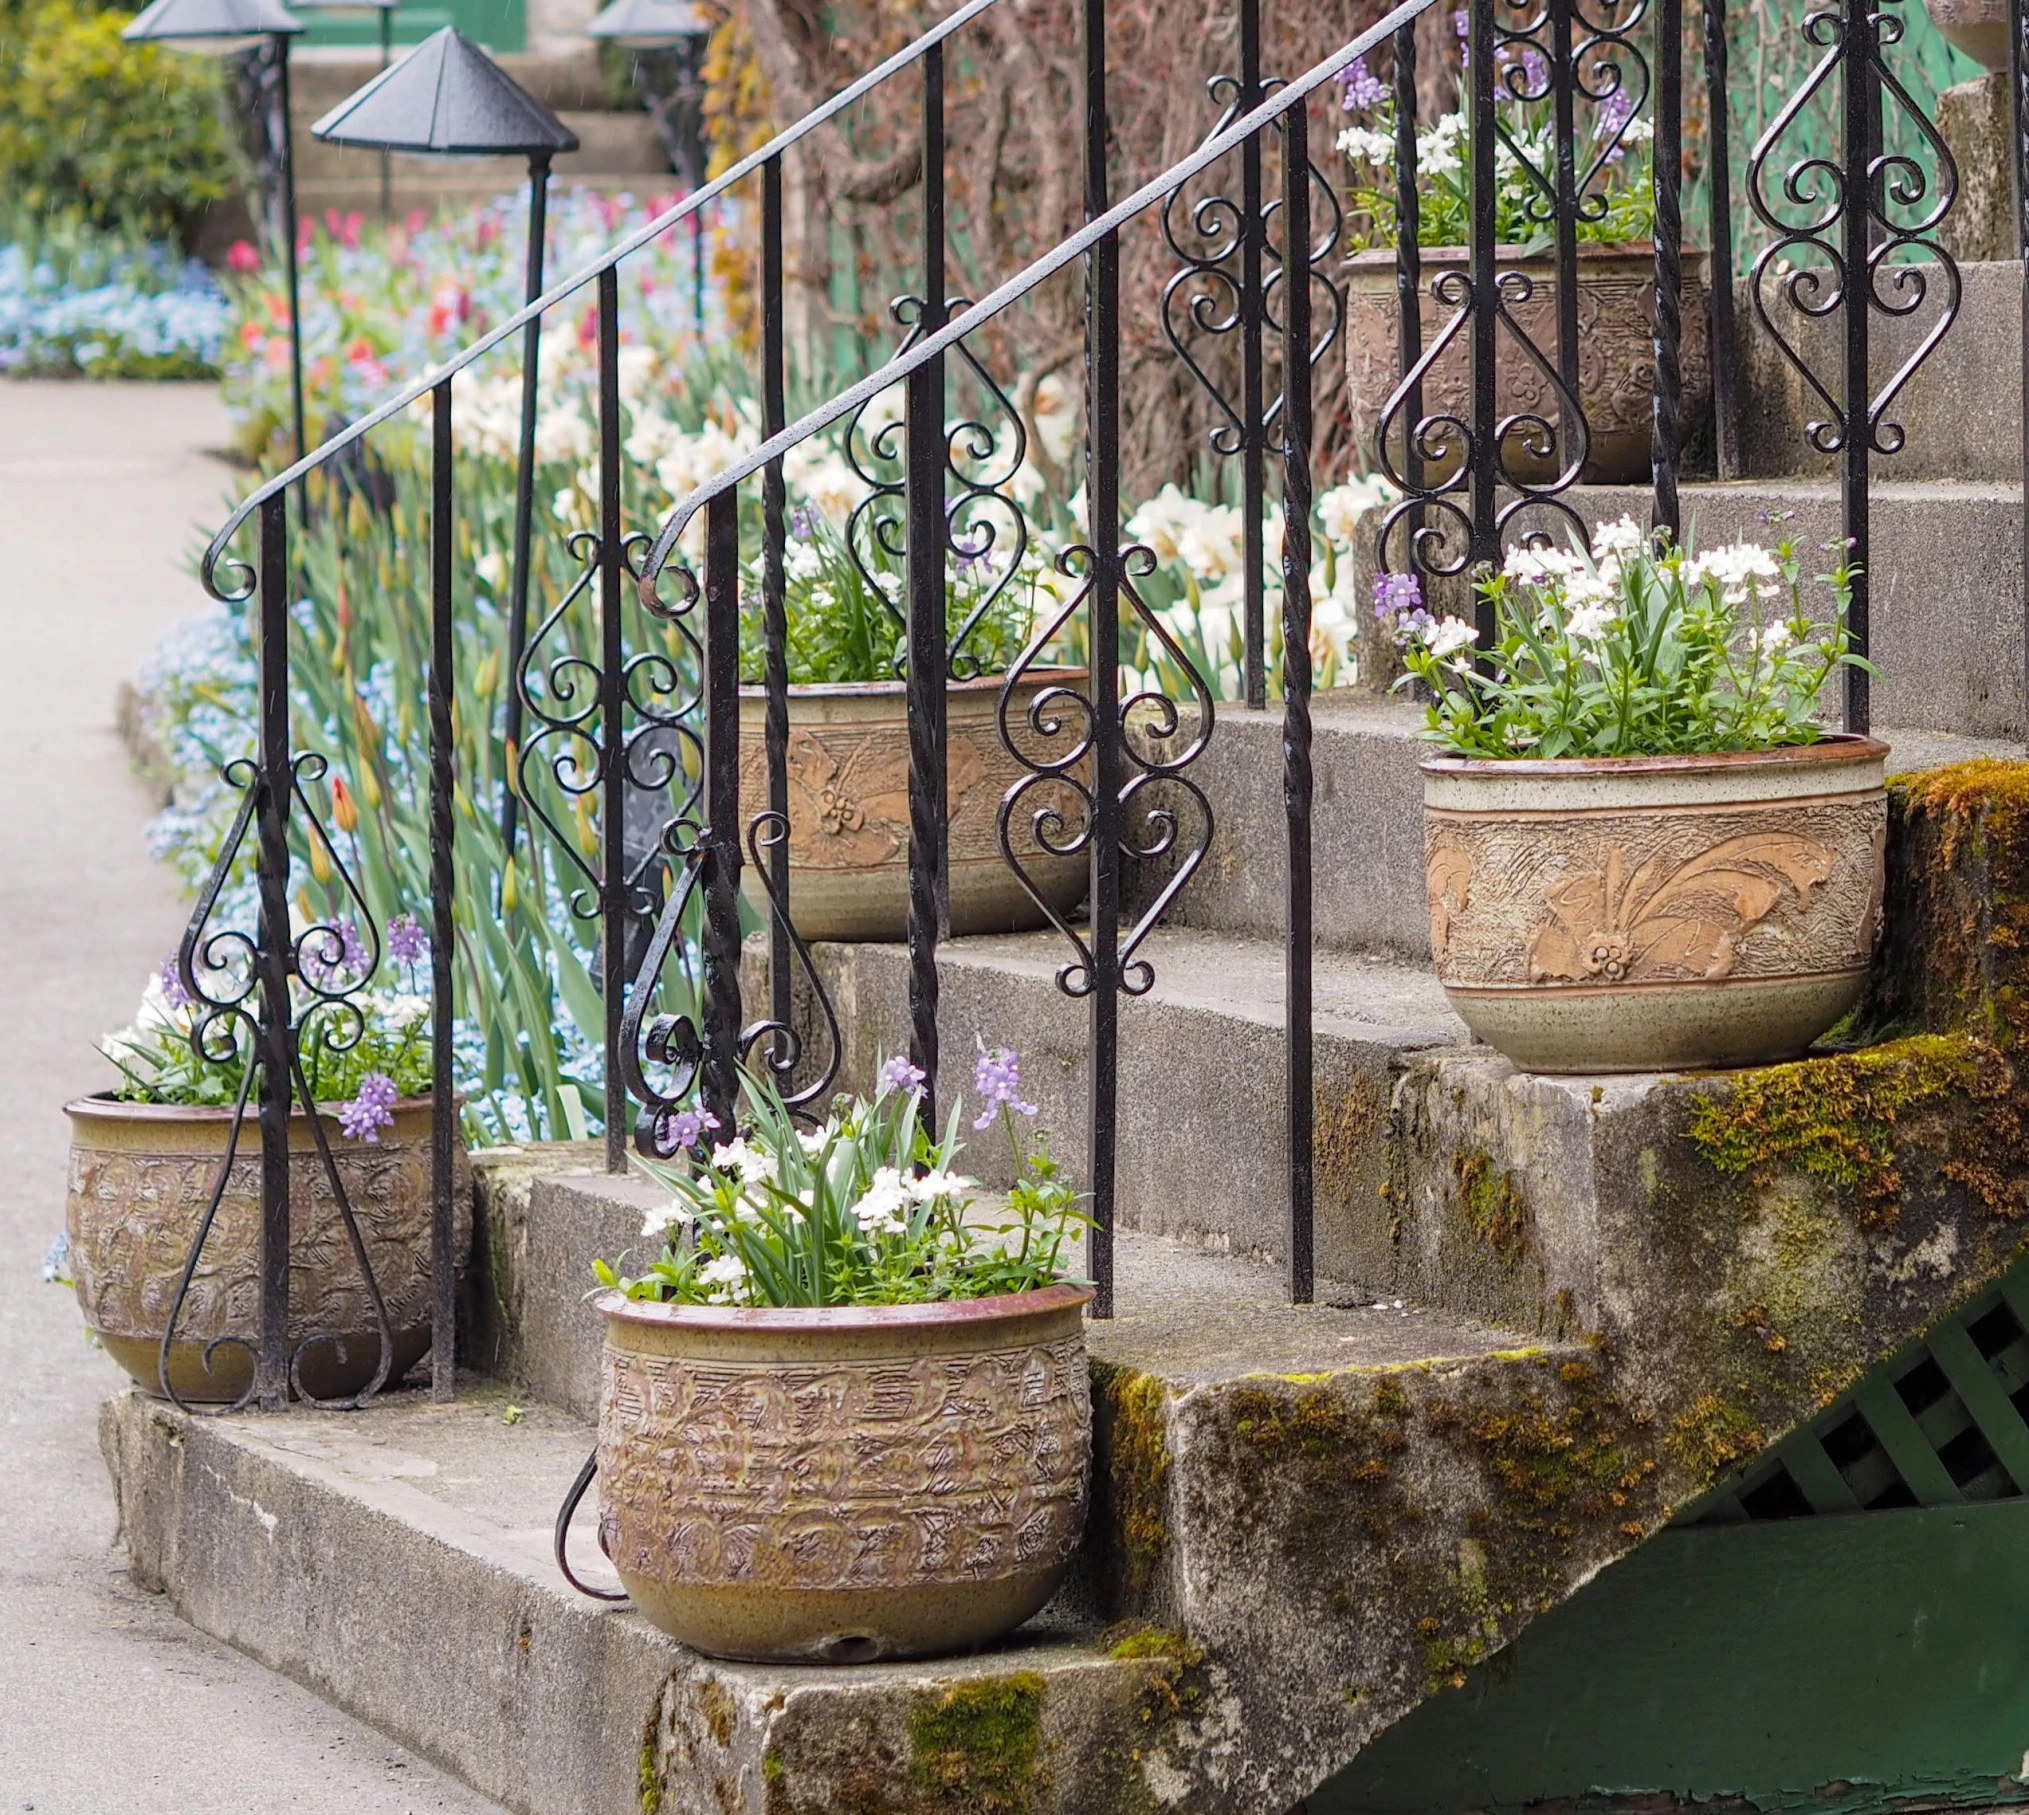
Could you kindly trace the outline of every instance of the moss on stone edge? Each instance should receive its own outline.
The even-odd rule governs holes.
[[[663,1794],[663,1781],[659,1763],[659,1733],[661,1701],[658,1697],[658,1702],[646,1718],[639,1752],[637,1793],[642,1815],[659,1815]]]
[[[1041,1722],[1044,1681],[1037,1672],[1019,1672],[918,1695],[907,1720],[912,1748],[910,1771],[913,1783],[933,1799],[931,1806],[971,1815],[1031,1815],[1041,1770]]]
[[[1093,1388],[1108,1435],[1107,1476],[1104,1486],[1111,1502],[1112,1532],[1128,1607],[1142,1606],[1161,1568],[1168,1550],[1167,1484],[1170,1461],[1167,1439],[1168,1387],[1160,1377],[1097,1361],[1092,1364]]]
[[[1700,1098],[1693,1106],[1689,1137],[1709,1164],[1761,1187],[1776,1168],[1799,1170],[1852,1192],[1860,1227],[1886,1227],[1895,1221],[1904,1182],[1898,1160],[1898,1128],[1915,1110],[1959,1099],[2001,1112],[2010,1122],[2020,1114],[2013,1068],[1997,1047],[1965,1034],[1922,1034],[1830,1058],[1810,1059],[1740,1074],[1725,1094]],[[1983,1164],[1985,1142],[1975,1142],[1940,1164],[1944,1174],[1966,1185],[1998,1215],[2020,1216],[2023,1182]]]

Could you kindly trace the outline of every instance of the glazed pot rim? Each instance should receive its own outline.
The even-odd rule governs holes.
[[[906,679],[880,681],[828,683],[791,683],[786,690],[790,699],[859,698],[900,698],[906,693]],[[1022,673],[1022,683],[1033,679],[1044,683],[1060,685],[1089,678],[1089,667],[1034,666]],[[1007,680],[1006,672],[947,682],[946,693],[959,695],[1002,690]],[[764,699],[767,691],[762,683],[742,683],[738,693],[742,701]]]
[[[1833,731],[1813,744],[1700,754],[1590,758],[1514,759],[1432,756],[1418,763],[1422,772],[1430,777],[1547,779],[1728,772],[1732,770],[1799,765],[1858,763],[1886,759],[1891,747],[1867,735]]]
[[[76,1120],[132,1120],[162,1122],[226,1123],[235,1113],[231,1105],[185,1105],[140,1103],[121,1100],[110,1092],[95,1092],[64,1104],[62,1112]],[[391,1107],[396,1112],[432,1108],[436,1099],[433,1092],[398,1098]],[[259,1103],[250,1096],[245,1112],[248,1122],[258,1121]],[[327,1116],[337,1114],[337,1102],[320,1103],[320,1113]],[[291,1122],[303,1121],[305,1113],[299,1105],[291,1108]],[[454,1108],[464,1099],[453,1096]]]
[[[1606,262],[1620,258],[1637,258],[1652,261],[1655,254],[1654,240],[1643,239],[1614,242],[1581,242],[1576,249],[1579,262]],[[1519,242],[1502,242],[1495,247],[1496,261],[1554,265],[1556,256],[1554,249],[1529,251]],[[1345,262],[1348,267],[1372,268],[1385,261],[1392,266],[1398,256],[1392,247],[1371,247],[1347,254]],[[1424,265],[1468,262],[1471,249],[1465,246],[1421,247],[1420,258]],[[1685,260],[1706,258],[1706,249],[1686,244],[1679,254]]]
[[[1091,1287],[1061,1283],[1044,1288],[972,1299],[879,1305],[824,1307],[754,1307],[680,1304],[632,1300],[611,1287],[594,1294],[590,1302],[609,1320],[651,1326],[677,1326],[716,1331],[768,1333],[938,1327],[969,1323],[989,1324],[1083,1307],[1094,1295]]]

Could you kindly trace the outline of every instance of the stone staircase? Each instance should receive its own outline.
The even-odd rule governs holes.
[[[497,59],[512,77],[558,115],[578,136],[582,149],[555,160],[556,183],[645,196],[673,192],[678,186],[646,112],[611,110],[607,105],[597,60],[589,49],[581,56],[505,55]],[[380,205],[381,158],[378,153],[317,143],[309,130],[316,121],[380,70],[378,54],[314,49],[291,58],[291,92],[299,207],[304,219],[321,219],[327,210],[375,215]],[[499,158],[433,158],[396,155],[391,158],[391,214],[398,220],[417,209],[467,208],[528,184],[524,161]]]
[[[200,1626],[301,1679],[525,1815],[1150,1815],[1284,1815],[1399,1719],[1759,1457],[2000,1275],[2020,1251],[2019,1148],[2028,1098],[2011,1059],[2013,783],[1983,770],[1895,795],[1889,945],[1873,1006],[1879,1043],[1753,1074],[1533,1077],[1471,1042],[1429,975],[1414,707],[1347,693],[1316,710],[1317,1305],[1286,1305],[1280,718],[1230,707],[1194,775],[1219,827],[1210,858],[1146,948],[1156,986],[1121,1006],[1118,1318],[1093,1326],[1098,1482],[1085,1556],[1060,1600],[1005,1648],[970,1660],[818,1670],[711,1664],[563,1586],[549,1555],[551,1518],[592,1441],[599,1333],[582,1297],[592,1257],[637,1249],[646,1185],[593,1173],[588,1149],[481,1155],[466,1353],[481,1370],[450,1407],[395,1393],[360,1413],[197,1420],[131,1394],[108,1403],[101,1428],[135,1569]],[[1874,508],[1875,723],[1904,771],[2023,750],[2019,271],[1972,266],[1961,321],[1908,390],[1909,454],[1880,461]],[[1081,1151],[1088,1085],[1084,1010],[1056,988],[1063,952],[1044,935],[957,940],[942,948],[942,1051],[1009,1042],[1063,1155]],[[1755,342],[1743,359],[1752,479],[1685,487],[1685,518],[1708,544],[1782,514],[1807,543],[1836,533],[1837,485],[1780,453],[1801,446],[1802,391]],[[846,1088],[907,1042],[906,954],[873,945],[819,947],[816,960],[841,1023]],[[1593,521],[1647,508],[1646,494],[1598,487],[1573,498]]]

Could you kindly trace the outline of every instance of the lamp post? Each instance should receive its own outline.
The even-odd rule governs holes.
[[[380,55],[380,68],[383,73],[390,67],[392,56],[393,16],[402,0],[294,0],[298,10],[351,13],[370,12],[376,14]],[[391,219],[391,155],[385,150],[380,153],[380,212],[383,223]]]
[[[525,299],[533,303],[543,291],[547,188],[553,156],[578,149],[578,137],[466,37],[449,26],[440,29],[314,124],[312,132],[319,141],[430,156],[521,155],[528,159],[530,194]],[[509,620],[507,744],[518,750],[522,732],[522,701],[518,682],[527,636],[534,447],[541,318],[533,317],[524,328],[522,397]],[[502,828],[507,855],[513,856],[519,799],[509,787]]]
[[[288,47],[290,38],[305,29],[277,0],[155,0],[121,32],[125,41],[159,43],[170,48],[193,48],[220,54],[253,47],[263,48],[271,59],[276,78],[267,93],[268,109],[265,130],[279,167],[275,184],[280,210],[279,232],[283,245],[290,327],[291,387],[295,457],[299,462],[307,451],[303,386],[295,183],[289,98]]]
[[[672,167],[688,193],[700,188],[707,178],[703,125],[703,58],[713,28],[711,18],[692,0],[612,0],[585,29],[588,36],[635,50],[633,77]],[[699,330],[704,326],[703,216],[692,214],[694,313]]]

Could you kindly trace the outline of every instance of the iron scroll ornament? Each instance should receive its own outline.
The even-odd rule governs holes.
[[[1208,683],[1131,582],[1156,568],[1153,550],[1133,544],[1116,555],[1118,592],[1190,687],[1196,722],[1187,740],[1171,748],[1184,729],[1178,703],[1147,686],[1120,699],[1116,723],[1102,726],[1090,696],[1064,681],[1043,686],[1021,710],[1015,693],[1090,598],[1101,556],[1087,543],[1067,548],[1056,565],[1066,577],[1083,580],[1033,634],[1003,683],[997,716],[1002,745],[1025,773],[1009,787],[997,810],[997,835],[1002,857],[1036,907],[1073,951],[1057,973],[1058,988],[1075,1000],[1089,996],[1094,986],[1093,949],[1049,898],[1024,862],[1016,828],[1025,817],[1029,851],[1060,859],[1090,853],[1101,820],[1118,820],[1118,851],[1136,861],[1171,860],[1169,877],[1120,942],[1114,957],[1122,994],[1143,996],[1154,984],[1153,966],[1138,953],[1160,918],[1208,855],[1214,820],[1205,792],[1184,772],[1210,744],[1216,703]],[[1104,815],[1088,781],[1097,738],[1112,738],[1129,774]],[[1161,794],[1144,798],[1158,784],[1189,799],[1198,835],[1186,845],[1178,800]],[[1142,836],[1132,831],[1138,812]]]
[[[1805,426],[1808,442],[1821,455],[1849,452],[1850,424],[1862,420],[1865,451],[1892,456],[1902,450],[1906,432],[1886,412],[1955,322],[1963,291],[1957,264],[1935,236],[1959,194],[1958,168],[1947,143],[1888,65],[1883,49],[1902,41],[1902,18],[1854,5],[1847,14],[1828,9],[1811,12],[1802,25],[1803,36],[1824,53],[1750,153],[1747,196],[1758,219],[1774,236],[1754,262],[1751,291],[1755,315],[1784,358],[1828,413]],[[1944,294],[1936,321],[1880,389],[1863,399],[1846,397],[1814,369],[1802,350],[1776,322],[1769,291],[1777,291],[1791,315],[1809,321],[1844,316],[1848,335],[1857,331],[1854,308],[1897,318],[1915,315],[1930,298],[1932,269]],[[1836,73],[1873,86],[1919,134],[1936,163],[1935,193],[1920,161],[1904,152],[1803,158],[1782,174],[1778,194],[1770,194],[1771,169],[1783,140]],[[1849,254],[1835,236],[1849,233],[1856,175],[1867,226],[1864,285],[1848,268]],[[1861,26],[1861,42],[1853,43],[1853,24]]]

